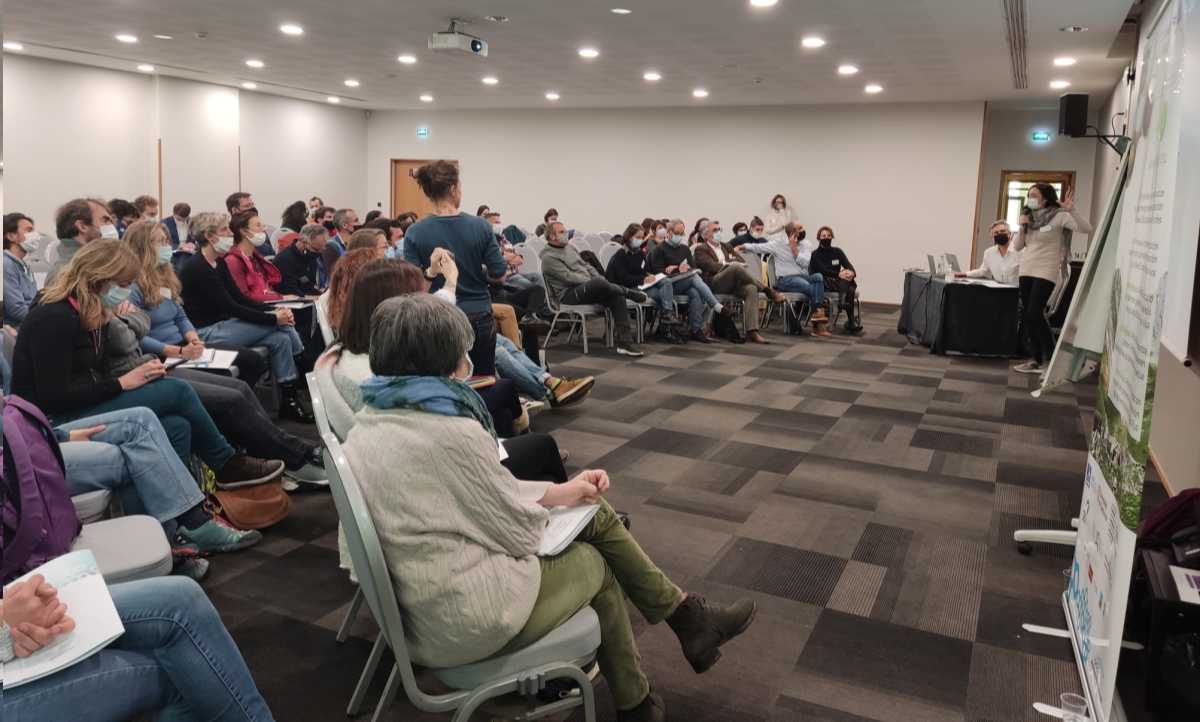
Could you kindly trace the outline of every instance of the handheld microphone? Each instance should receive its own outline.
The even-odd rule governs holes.
[[[1027,205],[1022,208],[1021,214],[1026,217],[1031,218],[1032,216],[1032,211]],[[1023,232],[1028,232],[1029,228],[1029,223],[1022,223],[1022,228]]]

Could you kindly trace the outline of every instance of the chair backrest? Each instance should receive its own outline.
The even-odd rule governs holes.
[[[43,258],[52,266],[58,263],[58,248],[60,244],[60,240],[54,239],[47,244],[43,252]]]
[[[381,544],[367,506],[341,445],[333,433],[325,433],[322,438],[325,444],[324,457],[332,494],[358,580],[372,614],[393,652],[408,698],[419,708],[429,711],[444,709],[446,700],[460,698],[468,693],[463,692],[435,697],[424,694],[417,686],[405,640],[403,623],[391,576]]]
[[[540,254],[546,247],[548,245],[546,240],[540,237],[530,236],[527,239],[524,245],[533,250],[535,254]]]
[[[319,435],[322,437],[333,432],[328,417],[328,413],[324,403],[315,372],[309,372],[306,376],[306,380],[310,394],[312,411],[314,417],[318,428]]]
[[[604,242],[611,241],[612,237],[613,237],[611,233],[607,232],[601,232],[597,234]]]
[[[513,249],[523,258],[524,262],[520,268],[522,273],[541,273],[541,263],[539,254],[540,248],[527,242],[516,246]]]
[[[607,269],[610,260],[622,247],[620,244],[609,241],[604,244],[600,249],[598,253],[598,257],[603,267]]]
[[[317,319],[326,347],[333,345],[336,341],[336,337],[327,316],[328,293],[326,292],[319,297],[315,303]]]
[[[592,233],[585,235],[583,239],[594,252],[598,252],[603,245],[606,239],[605,239],[598,234]]]
[[[593,251],[591,245],[585,240],[581,238],[573,238],[568,242],[572,245],[580,252],[589,251]]]
[[[756,279],[763,279],[763,258],[758,254],[748,249],[743,249],[739,254],[751,275]]]
[[[774,258],[773,255],[766,260],[767,266],[768,286],[771,288],[776,288],[777,282],[777,276]]]

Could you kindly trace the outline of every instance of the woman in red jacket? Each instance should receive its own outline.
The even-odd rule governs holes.
[[[278,269],[257,252],[257,248],[267,241],[266,229],[255,211],[243,213],[235,213],[229,224],[235,240],[234,246],[223,257],[234,281],[244,295],[258,303],[268,303],[296,297],[280,294],[273,288],[282,279]]]

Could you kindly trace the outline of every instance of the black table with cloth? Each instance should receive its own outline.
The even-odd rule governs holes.
[[[949,353],[974,356],[1013,357],[1020,355],[1018,332],[1019,320],[1019,290],[1014,286],[999,287],[967,282],[948,282],[941,276],[932,277],[928,271],[907,271],[905,277],[903,299],[898,329],[912,343],[930,347],[931,351],[940,355]]]

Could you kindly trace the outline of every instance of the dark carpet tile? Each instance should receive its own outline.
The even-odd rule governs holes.
[[[770,719],[771,722],[875,722],[874,720],[810,702],[782,695],[776,700],[776,709]]]
[[[1055,491],[1069,489],[1079,485],[1082,477],[1082,469],[1075,471],[1067,471],[1055,469],[1048,466],[1031,466],[1001,459],[998,465],[996,477],[996,482],[1019,486]]]
[[[798,367],[784,369],[762,366],[748,370],[745,375],[756,378],[801,383],[808,379],[812,372]]]
[[[848,403],[854,403],[862,395],[862,391],[817,385],[813,383],[803,385],[795,391],[795,395],[811,398]]]
[[[775,488],[775,493],[795,498],[849,507],[866,511],[874,511],[881,500],[881,493],[873,490],[861,490],[829,484],[820,481],[798,480],[788,479]]]
[[[804,457],[804,453],[741,442],[728,442],[708,457],[709,461],[787,475],[800,464]]]
[[[920,424],[923,414],[916,412],[897,410],[859,404],[855,404],[850,407],[843,416],[847,418],[858,419],[896,425],[911,426],[915,427]]]
[[[964,402],[966,396],[965,392],[953,391],[943,389],[939,389],[934,396],[934,400],[944,402],[956,404],[960,404]]]
[[[901,566],[904,562],[914,533],[910,530],[869,522],[852,557],[856,561],[886,567]]]
[[[937,388],[941,382],[941,378],[933,376],[925,376],[894,372],[886,372],[879,375],[879,381],[926,388]]]
[[[850,371],[854,371],[873,374],[879,374],[883,372],[888,368],[889,364],[885,362],[873,361],[859,359],[846,362],[839,362],[833,365],[834,368]]]
[[[953,366],[944,373],[943,378],[955,380],[974,381],[972,382],[995,384],[1001,387],[1007,385],[1007,374],[973,370],[959,366]]]
[[[338,551],[307,544],[253,568],[253,581],[245,574],[215,586],[217,590],[283,611],[296,618],[309,618],[318,619],[336,610],[353,597],[355,590],[348,577],[338,566]],[[223,560],[219,557],[212,562],[215,567]]]
[[[730,549],[706,578],[713,581],[804,603],[824,606],[833,592],[845,566],[847,560],[816,552],[739,537],[732,541]]]
[[[917,429],[910,442],[913,447],[931,449],[937,451],[974,456],[989,459],[994,458],[998,444],[996,440],[983,437],[924,429]]]
[[[715,390],[734,380],[736,376],[715,373],[688,369],[684,369],[673,374],[665,379],[660,383],[674,387],[681,387],[698,390],[709,391]]]
[[[800,432],[813,432],[821,436],[830,430],[837,421],[836,417],[772,409],[761,410],[760,416],[752,423],[778,429],[790,429]]]
[[[827,368],[827,364],[818,362],[806,361],[803,357],[795,359],[771,359],[763,361],[758,368],[764,368],[785,371],[791,371],[802,372],[806,374],[810,374]]]
[[[1023,623],[1058,628],[1064,624],[1064,613],[1061,604],[1050,604],[1000,592],[985,590],[980,599],[979,620],[975,641],[1007,649],[1058,659],[1072,663],[1074,659],[1070,640],[1028,632],[1022,628]]]
[[[636,392],[636,389],[629,387],[606,383],[595,384],[589,393],[589,398],[604,401],[618,401]]]
[[[626,444],[629,448],[655,452],[694,459],[699,458],[714,446],[715,440],[710,437],[661,429],[651,429],[641,434]]]

